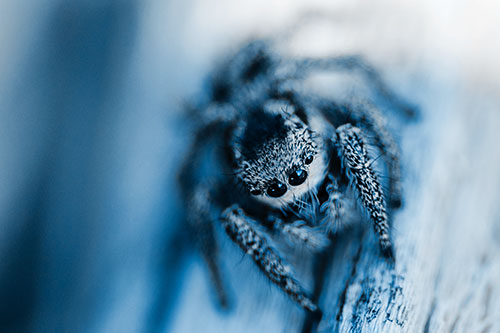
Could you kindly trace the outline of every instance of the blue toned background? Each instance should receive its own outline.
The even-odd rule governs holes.
[[[437,269],[417,280],[426,281],[440,275],[436,293],[448,296],[446,286],[461,287],[453,272],[467,263],[468,253],[498,253],[500,213],[497,207],[500,185],[499,128],[500,72],[500,5],[491,2],[377,1],[339,1],[332,5],[324,1],[271,1],[53,0],[23,1],[5,0],[0,3],[0,332],[116,332],[283,331],[300,326],[300,312],[272,287],[228,244],[224,244],[233,288],[239,303],[233,313],[223,314],[215,309],[204,269],[181,225],[181,204],[175,182],[176,171],[191,137],[182,117],[182,102],[202,89],[204,76],[217,58],[251,36],[268,36],[291,28],[302,13],[312,10],[327,13],[334,21],[308,25],[290,41],[289,50],[316,55],[360,52],[381,68],[391,85],[423,107],[422,122],[401,133],[410,205],[400,215],[399,233],[424,257],[443,257],[444,274]],[[458,309],[454,305],[437,306],[435,319],[428,324],[438,330],[452,327],[446,316]],[[493,293],[490,309],[499,309],[500,289],[498,282],[487,288]],[[425,324],[417,313],[431,301],[423,296],[415,301],[415,323]],[[455,235],[452,231],[469,236],[466,240],[441,242],[441,235]],[[500,266],[492,263],[483,284],[499,276]],[[414,220],[434,232],[432,237],[418,233]],[[423,282],[408,287],[416,293],[430,288]],[[294,313],[296,318],[283,321],[283,312]]]

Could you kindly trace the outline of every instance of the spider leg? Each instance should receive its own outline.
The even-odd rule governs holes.
[[[216,73],[217,75],[213,77],[214,88],[213,92],[222,92],[222,94],[218,93],[212,95],[215,101],[225,101],[229,95],[232,95],[239,85],[244,86],[252,83],[257,78],[263,75],[267,75],[269,70],[274,66],[277,60],[275,55],[272,51],[270,41],[261,39],[257,39],[249,42],[244,46],[222,65]],[[223,99],[218,97],[224,97]]]
[[[209,271],[210,277],[214,285],[219,304],[224,309],[228,308],[229,304],[228,298],[225,285],[223,281],[219,263],[218,246],[214,232],[213,204],[210,200],[209,186],[201,185],[195,189],[191,200],[187,218],[189,224],[195,236],[195,240],[200,250],[202,257],[206,264]]]
[[[401,174],[399,155],[399,148],[394,139],[393,135],[386,128],[385,119],[379,110],[369,103],[365,102],[366,103],[360,103],[352,107],[354,111],[352,116],[356,118],[357,125],[363,128],[374,135],[374,143],[380,150],[384,154],[384,158],[388,166],[388,172],[390,176],[389,183],[389,205],[394,208],[399,208],[402,203]]]
[[[304,221],[300,220],[293,221],[292,223],[286,223],[282,220],[276,217],[272,217],[272,222],[274,229],[287,238],[292,243],[305,246],[310,250],[316,252],[322,251],[324,249],[330,244],[328,237],[319,228],[315,228],[307,225]]]
[[[345,124],[337,128],[336,133],[336,145],[342,162],[343,168],[352,185],[357,192],[362,205],[368,212],[374,226],[374,230],[378,237],[380,247],[384,256],[389,258],[393,258],[393,249],[389,234],[389,228],[385,201],[383,191],[377,176],[371,166],[371,162],[362,137],[362,133],[360,129],[349,124]]]
[[[400,110],[406,117],[413,118],[418,115],[417,107],[406,101],[391,89],[388,86],[381,77],[379,73],[361,57],[356,55],[349,55],[347,56],[339,56],[327,58],[307,58],[299,60],[297,64],[298,72],[306,72],[309,70],[347,70],[360,72],[361,74],[375,90],[377,94],[385,99],[390,104],[398,110]]]
[[[289,268],[285,265],[283,260],[278,253],[269,246],[266,239],[253,227],[252,221],[238,205],[234,205],[224,210],[221,217],[221,221],[224,228],[229,237],[245,252],[250,255],[256,264],[266,276],[271,281],[277,285],[296,302],[305,309],[312,312],[319,311],[318,307],[310,298],[292,275]]]
[[[320,212],[323,213],[324,217],[321,224],[326,226],[328,234],[333,234],[342,227],[342,217],[344,214],[345,209],[344,198],[343,193],[340,191],[339,186],[337,181],[332,174],[328,174],[328,180],[329,184],[327,185],[326,190],[328,195],[328,199],[322,204],[320,208]]]
[[[227,308],[229,305],[229,301],[219,265],[219,259],[217,242],[214,233],[214,222],[218,217],[220,211],[218,206],[212,201],[211,190],[215,188],[207,181],[200,183],[196,170],[200,157],[208,142],[213,139],[214,133],[220,133],[225,124],[224,113],[219,110],[213,109],[214,117],[210,119],[211,121],[202,125],[197,134],[194,140],[191,148],[184,162],[179,175],[179,182],[181,186],[184,201],[188,203],[187,216],[187,223],[191,230],[195,238],[195,242],[199,249],[203,260],[206,264],[209,271],[210,277],[214,285],[218,301],[222,308]]]

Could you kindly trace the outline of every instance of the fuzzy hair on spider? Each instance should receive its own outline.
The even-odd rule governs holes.
[[[293,112],[293,106],[283,101],[273,101],[264,105],[263,109],[252,112],[249,116],[248,121],[242,120],[234,137],[233,151],[237,166],[236,170],[237,176],[254,196],[259,200],[273,207],[284,208],[300,199],[308,193],[313,193],[326,174],[328,160],[323,147],[323,143],[314,130],[307,126]]]
[[[297,246],[321,252],[328,244],[333,233],[341,229],[350,214],[363,216],[372,223],[383,256],[394,261],[394,252],[390,236],[388,211],[400,207],[402,200],[399,149],[391,133],[385,126],[385,117],[375,104],[358,98],[355,103],[338,103],[334,100],[308,91],[304,81],[313,72],[348,71],[363,78],[376,95],[405,117],[415,114],[414,108],[386,85],[378,73],[360,57],[348,56],[325,58],[302,58],[282,56],[275,52],[271,42],[256,39],[220,64],[210,77],[208,97],[200,99],[194,110],[193,122],[196,129],[193,144],[180,171],[180,184],[187,207],[187,220],[209,269],[221,305],[227,304],[227,295],[221,274],[214,228],[222,227],[231,240],[249,255],[266,277],[284,291],[295,302],[309,312],[318,313],[320,308],[298,281],[283,257],[272,245],[271,238],[285,239]],[[374,157],[369,154],[374,149],[380,152],[387,175],[382,174],[373,168]],[[382,176],[388,177],[387,191],[383,191]]]

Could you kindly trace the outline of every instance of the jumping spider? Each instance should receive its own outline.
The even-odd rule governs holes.
[[[181,170],[180,180],[187,209],[187,222],[192,228],[216,288],[220,303],[225,307],[227,299],[218,265],[217,250],[213,229],[219,222],[231,240],[250,256],[267,278],[279,287],[303,308],[311,312],[319,311],[317,305],[295,278],[280,255],[270,244],[270,236],[286,236],[297,244],[303,244],[317,250],[326,246],[333,231],[342,226],[343,217],[348,207],[358,207],[372,223],[383,255],[388,258],[395,258],[389,232],[388,209],[401,206],[400,170],[398,148],[391,133],[386,129],[384,116],[372,103],[361,101],[341,104],[305,90],[304,80],[313,72],[351,70],[360,74],[377,95],[391,106],[409,116],[414,110],[389,90],[375,70],[358,57],[308,58],[280,57],[273,49],[272,43],[258,40],[248,44],[216,70],[211,77],[208,98],[193,110],[197,123],[197,129],[192,148]],[[379,176],[372,166],[375,157],[368,153],[376,148],[383,158],[388,179],[388,192],[384,193]]]

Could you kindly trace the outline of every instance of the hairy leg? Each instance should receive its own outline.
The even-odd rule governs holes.
[[[333,234],[342,227],[342,217],[344,214],[345,208],[343,200],[343,195],[340,190],[337,180],[335,179],[333,175],[329,174],[328,177],[328,181],[329,183],[326,188],[328,199],[321,205],[320,210],[324,217],[322,221],[322,225],[325,225],[328,233]]]
[[[345,171],[354,188],[357,192],[362,205],[367,210],[374,225],[374,229],[378,237],[380,246],[383,254],[387,257],[393,257],[393,248],[390,240],[388,220],[386,212],[386,205],[383,192],[378,178],[372,168],[370,159],[363,140],[361,130],[349,124],[345,124],[336,129],[337,136],[335,142]]]
[[[213,216],[213,204],[210,200],[210,195],[208,186],[200,185],[195,190],[191,199],[188,212],[188,222],[195,236],[197,244],[200,250],[202,257],[206,263],[209,271],[210,277],[214,285],[218,301],[222,308],[227,308],[229,301],[219,265],[218,247],[214,233]]]
[[[300,75],[300,72],[306,73],[311,70],[330,70],[339,71],[343,70],[358,71],[364,78],[373,87],[377,94],[383,98],[394,107],[400,111],[407,117],[413,118],[418,115],[418,112],[416,106],[412,105],[399,96],[391,89],[388,86],[381,77],[379,73],[361,57],[356,55],[350,55],[348,56],[341,56],[326,58],[306,58],[297,61],[297,68]]]
[[[222,80],[227,81],[231,86],[248,84],[255,80],[259,76],[264,75],[275,65],[276,57],[272,51],[269,41],[261,39],[257,39],[250,42],[245,45],[239,50],[225,63],[223,65],[219,71],[219,74],[225,74],[222,76],[215,76],[216,83]]]
[[[372,142],[381,152],[388,168],[389,178],[389,189],[388,198],[390,207],[395,208],[399,208],[402,203],[401,174],[400,159],[400,151],[392,134],[386,127],[386,119],[379,109],[366,100],[356,100],[347,104],[339,105],[330,100],[323,98],[316,98],[313,103],[322,113],[329,122],[334,126],[340,126],[346,123],[351,123],[365,131],[372,138]]]
[[[271,281],[277,285],[295,301],[305,309],[312,312],[319,311],[318,307],[310,298],[292,275],[289,268],[284,263],[280,255],[267,244],[267,240],[253,227],[252,221],[239,206],[235,205],[225,209],[221,217],[221,221],[224,228],[229,237],[246,253],[250,255],[256,264],[266,276]]]
[[[394,139],[391,133],[387,130],[385,118],[377,108],[368,102],[359,102],[350,106],[352,108],[351,117],[353,117],[357,125],[373,135],[374,143],[381,151],[388,166],[389,180],[389,192],[388,196],[390,206],[394,208],[398,208],[402,205],[401,173],[399,157],[400,153],[399,148]]]
[[[196,118],[198,129],[188,154],[183,163],[179,177],[183,198],[187,205],[187,222],[195,238],[196,243],[200,250],[202,257],[207,265],[211,279],[214,284],[219,303],[224,308],[228,307],[228,298],[219,265],[218,247],[214,233],[214,222],[218,219],[220,212],[220,205],[213,202],[211,195],[217,187],[204,179],[212,177],[200,176],[198,170],[201,158],[205,155],[206,149],[211,149],[209,145],[215,145],[224,139],[223,134],[236,115],[233,107],[223,103],[213,103],[200,109],[193,109],[191,116]],[[204,117],[195,116],[202,112],[204,113]]]
[[[316,252],[320,251],[326,248],[330,243],[326,234],[320,229],[316,227],[312,227],[306,224],[305,221],[297,220],[290,223],[286,223],[282,220],[273,216],[270,216],[269,221],[273,226],[274,230],[278,231],[281,235],[285,236],[287,240],[294,244],[305,246],[310,250]]]

